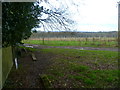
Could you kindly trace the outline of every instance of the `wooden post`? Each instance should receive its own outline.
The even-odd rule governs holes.
[[[87,44],[88,38],[86,36],[85,41],[86,46]]]
[[[42,42],[43,40],[43,46],[44,44],[44,36],[43,38]]]
[[[120,0],[118,3],[118,47],[120,44]]]
[[[119,37],[120,33],[120,0],[118,3],[118,51],[120,47],[119,44],[120,46],[120,35]],[[118,56],[118,68],[120,68],[119,65],[120,67],[120,58]],[[119,82],[120,79],[120,78],[119,78],[118,83],[118,88],[120,88],[120,80]],[[120,73],[119,72],[118,77],[119,77],[120,77]]]

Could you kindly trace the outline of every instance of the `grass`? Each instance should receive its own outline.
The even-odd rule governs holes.
[[[118,47],[116,38],[104,38],[104,41],[103,39],[99,39],[97,38],[94,40],[93,40],[90,38],[89,37],[86,41],[86,38],[82,39],[84,38],[80,39],[82,38],[75,39],[71,38],[73,39],[66,38],[68,39],[63,38],[59,39],[60,38],[56,39],[58,38],[53,39],[55,38],[49,39],[45,38],[44,40],[44,44],[42,40],[42,39],[37,40],[39,39],[29,40],[24,40],[23,43],[32,44],[44,45],[55,46],[74,46],[89,47]]]
[[[41,50],[40,51],[43,55],[48,56],[52,54],[53,56],[54,57],[50,58],[51,63],[50,65],[46,67],[45,73],[43,78],[48,79],[50,83],[50,87],[59,88],[112,88],[117,87],[119,78],[118,77],[118,73],[120,73],[118,70],[118,52],[94,50],[82,50],[70,49],[52,48],[48,48],[46,49],[40,49]],[[16,72],[15,67],[14,70],[10,72],[12,72],[18,74],[18,75],[22,73],[27,73],[24,68],[21,68],[21,66],[19,66],[20,72],[18,71]],[[26,47],[19,47],[21,48],[25,48],[30,51],[38,51],[39,49],[37,49]],[[13,87],[18,87],[21,85],[22,87],[21,82],[19,78],[18,82],[20,82],[15,86]],[[8,80],[8,83],[10,83],[10,80]],[[48,83],[46,83],[48,86],[49,87]],[[45,81],[47,82],[46,79]],[[5,86],[7,87],[6,84]],[[20,65],[22,65],[21,63]],[[10,86],[12,86],[11,84]]]
[[[54,87],[58,87],[77,88],[108,88],[117,87],[118,81],[118,70],[117,66],[118,64],[117,60],[118,56],[118,52],[106,51],[101,51],[87,50],[83,50],[65,49],[61,49],[54,48],[50,49],[42,49],[42,53],[43,51],[46,55],[47,54],[51,53],[55,55],[52,59],[53,64],[50,67],[49,65],[47,72],[46,70],[47,75],[53,86]]]

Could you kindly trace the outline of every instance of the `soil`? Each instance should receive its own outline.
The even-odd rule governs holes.
[[[28,53],[27,51],[26,55],[19,59],[18,58],[18,63],[19,65],[17,71],[15,68],[15,64],[13,67],[11,71],[12,73],[9,74],[8,78],[5,83],[4,88],[8,87],[7,88],[11,87],[14,88],[42,88],[46,89],[45,88],[41,80],[40,79],[40,75],[42,75],[46,73],[47,72],[45,72],[49,65],[51,65],[52,62],[51,59],[53,56],[53,55],[49,53],[50,54],[46,56],[46,54],[45,53],[41,53],[40,49],[39,51],[35,51],[33,52],[35,55],[37,59],[37,61],[33,61],[31,56],[29,51]],[[41,49],[46,48],[65,48],[74,49],[89,50],[103,50],[116,51],[119,49],[115,48],[101,48],[85,47],[81,47],[65,46],[51,46],[37,45],[29,44],[25,44],[25,46],[33,46],[33,48]]]
[[[42,53],[39,51],[34,51],[33,54],[34,52],[36,59],[37,57],[37,61],[33,61],[31,56],[29,51],[28,53],[27,51],[27,54],[21,58],[19,59],[18,60],[18,68],[16,71],[15,64],[12,68],[12,69],[4,86],[4,88],[44,88],[45,90],[44,84],[41,80],[40,75],[45,74],[45,72],[47,68],[47,65],[48,67],[51,63],[50,58],[52,58],[52,54],[51,54],[46,57],[46,54]]]

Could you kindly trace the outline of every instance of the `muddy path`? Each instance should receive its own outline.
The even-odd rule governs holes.
[[[53,56],[54,55],[50,54],[46,56],[47,55],[43,53],[39,50],[37,51],[31,52],[35,54],[35,57],[38,59],[35,61],[33,61],[30,52],[27,51],[26,55],[25,55],[21,58],[18,59],[18,69],[15,68],[15,66],[14,64],[9,75],[7,79],[5,84],[4,85],[3,89],[6,88],[43,88],[43,90],[44,90],[47,88],[43,85],[45,84],[41,81],[41,77],[40,76],[44,74],[46,74],[46,72],[45,72],[47,69],[50,64],[51,66],[52,61],[51,63],[51,59]]]
[[[42,45],[28,44],[23,44],[26,46],[35,48],[39,49],[46,48],[63,48],[74,49],[87,50],[98,50],[111,51],[118,51],[118,48],[106,48],[100,47],[102,48],[98,47],[86,47],[72,46],[50,46]]]

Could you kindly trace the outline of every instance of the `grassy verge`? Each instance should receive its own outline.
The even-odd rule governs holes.
[[[99,51],[83,50],[65,49],[59,49],[53,48],[51,49],[42,49],[42,52],[49,55],[49,53],[53,53],[55,55],[52,59],[53,64],[50,66],[49,66],[47,71],[46,72],[47,77],[48,77],[51,82],[53,86],[53,87],[60,88],[58,87],[77,88],[108,88],[117,87],[118,81],[118,72],[117,68],[118,62],[117,63],[118,54],[117,52],[107,51]]]
[[[63,41],[59,40],[46,40],[45,39],[44,44],[42,40],[24,40],[23,43],[32,44],[44,45],[53,46],[75,46],[88,47],[117,47],[117,42],[115,41],[108,41],[110,42],[104,41],[93,41],[95,42],[91,41],[84,41],[86,40],[80,41],[70,41],[64,40],[66,41],[62,40]]]

